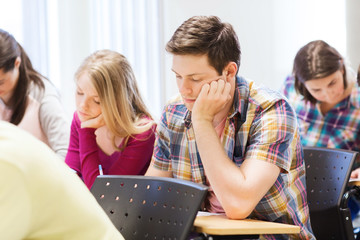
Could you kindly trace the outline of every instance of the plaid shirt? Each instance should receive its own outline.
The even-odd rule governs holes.
[[[263,88],[259,88],[239,76],[236,81],[237,85],[234,98],[234,105],[227,118],[223,134],[222,144],[228,156],[239,167],[244,160],[257,159],[272,163],[281,168],[281,172],[275,183],[261,200],[249,217],[264,220],[293,224],[301,227],[301,235],[265,235],[261,238],[272,239],[308,239],[314,239],[311,230],[305,185],[305,172],[302,149],[298,133],[296,117],[290,105],[283,99],[279,93]],[[196,144],[194,131],[191,122],[191,112],[187,110],[179,95],[165,107],[158,129],[153,158],[153,164],[158,169],[173,172],[173,177],[188,180],[199,183],[206,184],[204,170]]]
[[[303,146],[312,146],[334,148],[344,149],[358,151],[360,150],[360,88],[357,83],[353,89],[350,96],[340,102],[323,116],[320,110],[320,103],[313,104],[309,102],[305,102],[300,94],[297,94],[294,85],[294,79],[290,75],[286,80],[282,90],[283,94],[287,97],[294,108],[300,125],[301,139]],[[348,81],[350,83],[355,80],[351,71],[347,71]]]

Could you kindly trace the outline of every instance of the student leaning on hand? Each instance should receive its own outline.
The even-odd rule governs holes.
[[[221,213],[232,219],[252,218],[297,225],[302,229],[299,235],[262,235],[260,239],[314,239],[311,228],[305,188],[305,169],[296,117],[290,105],[280,93],[258,86],[252,81],[237,75],[240,65],[240,48],[237,35],[231,25],[214,16],[195,16],[185,21],[175,32],[166,46],[166,50],[173,55],[172,70],[175,74],[179,92],[179,96],[171,101],[165,106],[158,129],[152,161],[146,175],[178,178],[205,184],[209,187],[209,194],[206,200],[206,210],[210,212]]]

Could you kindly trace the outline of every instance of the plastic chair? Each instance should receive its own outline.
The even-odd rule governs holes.
[[[158,177],[136,176],[118,175],[114,176],[108,175],[99,175],[90,190],[125,239],[138,240],[154,239],[179,240],[186,239],[193,225],[193,223],[202,202],[207,192],[207,187],[204,185],[178,179]]]
[[[357,188],[348,189],[348,183],[353,165],[357,157],[357,152],[347,150],[312,147],[304,147],[304,157],[306,168],[306,173],[307,195],[309,205],[311,225],[316,238],[319,240],[343,240],[350,240],[354,239],[354,235],[350,210],[348,207],[348,201],[350,196],[357,193]]]

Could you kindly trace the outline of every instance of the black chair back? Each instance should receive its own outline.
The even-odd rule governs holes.
[[[313,231],[318,240],[343,240],[349,240],[354,238],[351,215],[347,203],[349,196],[346,195],[349,178],[351,173],[352,167],[357,156],[357,152],[345,150],[314,147],[304,147],[304,157],[306,168],[306,173],[307,195],[310,212],[310,218]]]
[[[188,181],[178,179],[157,177],[135,176],[120,175],[115,176],[105,175],[99,175],[90,190],[125,239],[138,240],[155,239],[160,240],[164,239],[169,240],[182,240],[186,239],[193,225],[194,220],[202,202],[207,192],[206,186]]]

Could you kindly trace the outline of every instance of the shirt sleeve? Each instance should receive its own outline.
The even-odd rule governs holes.
[[[65,160],[66,164],[71,168],[77,172],[81,178],[80,154],[79,156],[79,134],[78,132],[80,128],[80,121],[77,116],[76,111],[73,116],[73,118],[71,126],[71,130],[69,146]]]
[[[81,175],[86,186],[90,189],[99,173],[99,167],[100,161],[98,152],[99,148],[96,141],[95,128],[78,128],[79,140],[79,157],[80,161]]]
[[[154,146],[154,151],[152,159],[153,166],[158,169],[164,171],[170,171],[172,170],[170,153],[171,155],[170,146],[170,138],[168,126],[167,121],[167,114],[166,107],[162,115],[161,120],[158,127],[157,132],[156,138]]]
[[[61,102],[60,97],[55,88],[52,84],[45,82],[45,90],[43,98],[39,101],[40,103],[39,117],[41,126],[47,138],[49,144],[53,151],[64,160],[67,153],[67,149],[69,142],[70,128],[70,124]]]
[[[296,149],[301,149],[297,127],[297,122],[295,114],[288,102],[283,99],[265,109],[258,109],[252,124],[249,135],[250,137],[247,149],[246,158],[251,158],[266,161],[276,165],[287,172],[290,171],[293,162],[294,154]]]

